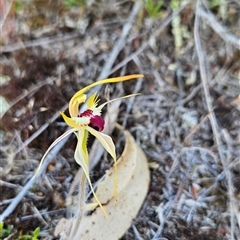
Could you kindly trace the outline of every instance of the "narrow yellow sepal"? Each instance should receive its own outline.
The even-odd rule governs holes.
[[[142,94],[140,93],[135,93],[137,94],[132,94],[117,98],[113,99],[110,100],[102,104],[98,107],[96,108],[100,110],[99,111],[106,105],[114,101],[115,101],[123,99],[128,98]]]
[[[144,76],[141,74],[132,74],[134,75],[130,75],[113,78],[104,79],[93,83],[83,88],[76,93],[74,94],[69,103],[69,108],[70,116],[72,117],[76,117],[78,113],[78,105],[86,101],[86,96],[84,93],[91,88],[98,85],[110,83],[114,83],[126,81],[138,78],[142,78]]]
[[[76,131],[76,129],[74,128],[72,129],[70,129],[56,139],[49,147],[45,153],[40,161],[39,165],[37,169],[32,178],[35,178],[37,175],[47,155],[54,146],[56,145],[62,140],[70,134]]]
[[[114,197],[116,200],[117,196],[118,178],[118,176],[116,160],[115,146],[113,142],[111,137],[90,127],[87,127],[86,129],[99,140],[102,145],[107,152],[111,155],[114,160],[114,169],[115,173],[114,188]]]
[[[77,163],[81,166],[83,170],[90,187],[91,190],[98,205],[99,205],[103,212],[106,218],[108,219],[108,215],[103,207],[101,203],[96,195],[91,182],[89,174],[88,151],[87,153],[87,135],[88,133],[86,129],[80,129],[76,134],[78,140],[76,149],[74,157]]]

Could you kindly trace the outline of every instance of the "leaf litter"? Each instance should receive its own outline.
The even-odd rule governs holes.
[[[169,22],[165,22],[167,14],[171,14],[170,2],[164,1],[159,18],[153,19],[143,10],[134,23],[124,48],[115,60],[114,68],[122,66],[121,71],[128,74],[139,72],[145,75],[140,91],[142,95],[136,98],[131,110],[127,116],[126,126],[145,153],[151,165],[149,190],[141,209],[122,239],[232,239],[239,239],[239,172],[239,61],[238,40],[239,3],[224,1],[225,10],[220,13],[218,7],[202,6],[199,12],[205,25],[200,28],[208,79],[208,85],[218,125],[222,151],[229,167],[228,174],[224,169],[220,159],[218,147],[209,117],[209,111],[206,106],[206,99],[203,93],[203,83],[199,73],[199,65],[195,50],[195,43],[193,38],[196,7],[193,2],[188,4],[179,15],[184,32],[182,36],[182,48],[176,56],[174,46],[174,36]],[[9,173],[1,175],[1,213],[26,183],[37,167],[38,163],[48,146],[66,129],[60,116],[35,139],[29,141],[22,151],[15,153],[42,125],[62,108],[75,92],[95,80],[122,33],[122,28],[133,6],[132,1],[127,1],[110,10],[105,12],[104,7],[93,1],[93,5],[80,12],[62,8],[59,0],[60,6],[49,7],[49,12],[43,10],[45,6],[37,7],[31,6],[31,15],[24,14],[24,7],[9,18],[18,20],[17,29],[11,30],[11,39],[7,36],[2,50],[0,67],[3,75],[11,79],[7,85],[1,86],[1,94],[10,104],[19,99],[5,114],[1,120],[1,170]],[[73,155],[76,140],[72,138],[54,159],[46,172],[7,219],[6,224],[15,228],[14,232],[30,233],[40,226],[40,235],[42,239],[54,239],[53,234],[54,228],[62,217],[67,217],[66,205],[67,193],[78,167],[74,162]],[[91,179],[94,183],[103,176],[105,170],[110,169],[112,163],[105,154],[92,171]],[[117,122],[124,122],[128,101],[120,106]],[[134,85],[128,84],[119,89],[127,94],[133,92]],[[52,83],[30,92],[38,83],[44,83],[48,78]],[[231,189],[233,204],[229,206],[229,173],[232,180]],[[80,32],[76,20],[82,18],[86,23]],[[113,132],[114,141],[121,148],[121,137]],[[224,35],[219,34],[219,25],[224,27]],[[119,88],[110,88],[112,93],[117,95]],[[120,76],[120,71],[114,71],[113,76]],[[226,17],[221,15],[225,11]]]

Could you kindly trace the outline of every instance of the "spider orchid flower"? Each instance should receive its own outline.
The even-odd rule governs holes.
[[[106,79],[98,81],[85,87],[74,94],[69,103],[69,109],[70,117],[66,116],[64,112],[60,112],[60,113],[64,120],[71,129],[66,132],[54,141],[47,151],[44,155],[41,161],[38,170],[45,157],[52,147],[53,147],[60,141],[68,135],[74,132],[78,140],[77,144],[74,157],[76,161],[82,168],[98,205],[100,206],[104,213],[107,219],[107,214],[104,209],[101,203],[97,197],[92,186],[89,175],[89,162],[87,146],[87,141],[89,133],[97,138],[107,152],[110,154],[114,161],[115,178],[114,187],[114,197],[117,198],[117,190],[118,180],[116,160],[115,146],[113,142],[111,137],[101,132],[104,128],[104,120],[101,115],[102,108],[112,101],[118,100],[123,98],[127,98],[139,94],[132,94],[108,101],[98,106],[99,99],[96,93],[92,95],[87,99],[86,91],[93,87],[97,85],[111,83],[115,83],[143,77],[143,75],[138,74],[134,75],[130,75],[121,77],[113,78]],[[79,114],[79,105],[86,102],[87,109]]]

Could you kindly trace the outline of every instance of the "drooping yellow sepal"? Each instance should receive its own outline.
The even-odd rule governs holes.
[[[81,166],[83,170],[90,187],[96,201],[102,210],[106,218],[108,219],[108,215],[103,207],[101,203],[96,195],[91,182],[89,174],[88,154],[87,149],[87,135],[88,133],[86,129],[79,130],[76,134],[78,141],[74,157],[77,163]]]
[[[97,138],[107,152],[110,154],[114,161],[115,178],[114,185],[114,197],[117,198],[117,194],[118,178],[117,168],[116,161],[115,145],[114,144],[111,137],[101,132],[97,131],[94,129],[88,126],[86,129],[93,135]]]

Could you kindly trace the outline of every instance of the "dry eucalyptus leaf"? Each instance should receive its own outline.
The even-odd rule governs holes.
[[[93,214],[89,216],[84,216],[79,227],[79,229],[74,239],[88,240],[91,239],[104,240],[108,239],[117,240],[122,236],[131,225],[133,218],[135,218],[144,200],[148,190],[150,178],[150,174],[146,157],[142,150],[136,143],[134,139],[128,131],[124,131],[126,142],[124,151],[118,162],[118,175],[119,179],[118,192],[118,196],[115,200],[113,196],[114,172],[113,168],[107,172],[105,178],[98,186],[96,194],[103,205],[109,217],[109,220],[106,219],[102,211],[99,207],[95,210]]]
[[[56,227],[55,228],[54,235],[56,236],[61,235],[63,239],[67,239],[66,237],[64,238],[63,235],[67,233],[69,234],[69,232],[71,228],[72,222],[74,220],[70,219],[62,218],[58,223]]]

